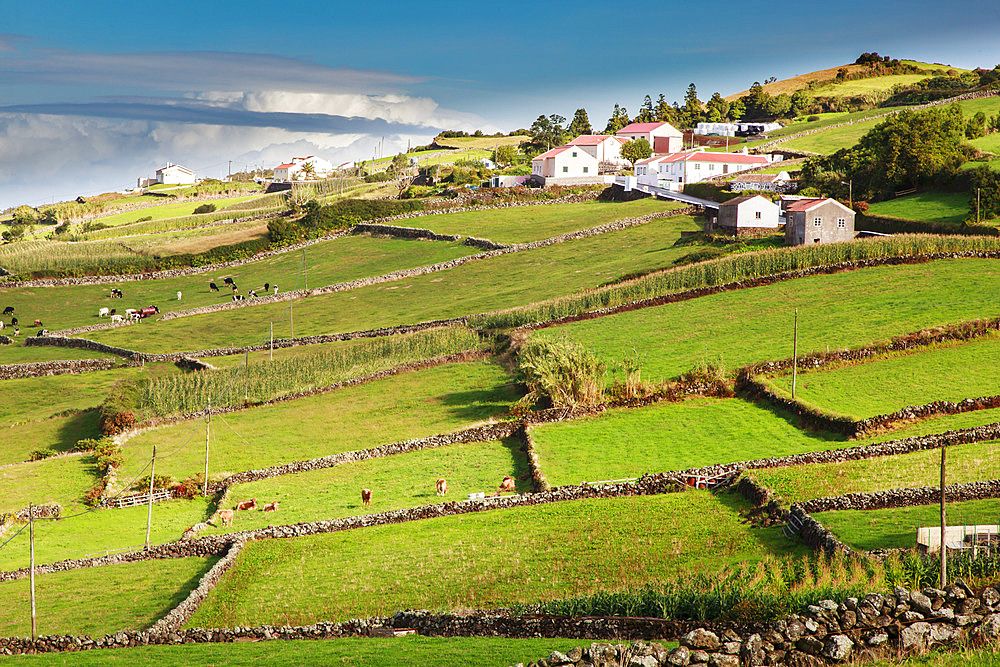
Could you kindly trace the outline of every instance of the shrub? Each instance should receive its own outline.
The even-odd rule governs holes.
[[[554,340],[532,341],[522,349],[518,364],[520,378],[527,386],[531,394],[548,400],[554,407],[595,406],[602,402],[605,391],[604,380],[605,364],[583,346],[573,340]]]
[[[389,181],[393,179],[393,175],[386,171],[376,173],[367,175],[364,178],[365,183],[372,183],[385,182]]]
[[[203,481],[203,474],[199,474],[188,478],[181,482],[175,482],[171,487],[176,498],[191,499],[202,495]]]
[[[56,455],[58,452],[50,448],[41,448],[43,449],[38,449],[31,452],[29,458],[30,461],[37,461],[45,459]]]
[[[139,398],[139,384],[129,380],[121,380],[116,382],[108,396],[100,407],[100,415],[99,424],[101,431],[104,435],[116,435],[134,426],[136,408]],[[104,439],[101,444],[107,442],[111,442]],[[100,447],[96,451],[100,452]]]
[[[146,222],[151,221],[153,220],[153,216],[149,215],[151,216],[145,216],[138,219],[134,222]],[[97,227],[94,228],[97,229]]]
[[[83,497],[83,503],[89,506],[94,506],[98,504],[98,502],[106,487],[106,482],[102,479],[91,488]]]
[[[172,489],[177,483],[173,477],[166,475],[156,475],[153,479],[153,490]],[[131,485],[131,490],[148,493],[150,486],[150,475],[146,475],[138,479]]]
[[[95,439],[91,438],[79,439],[76,444],[73,446],[72,451],[77,452],[93,452],[106,440],[105,438]]]
[[[853,209],[855,212],[863,215],[867,213],[870,207],[868,202],[863,200],[859,200],[854,202],[853,203]]]
[[[806,118],[807,122],[812,122],[819,121],[820,117],[817,115],[811,115]]]
[[[211,213],[216,210],[216,205],[211,203],[207,203],[198,206],[194,209],[193,214],[198,214]]]

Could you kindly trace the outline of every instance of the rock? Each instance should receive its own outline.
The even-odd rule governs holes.
[[[703,664],[708,662],[710,658],[710,654],[705,651],[701,650],[693,650],[690,654],[690,664]]]
[[[680,643],[692,649],[711,651],[717,650],[720,646],[719,638],[715,633],[702,628],[698,628],[688,633],[681,638]]]
[[[922,620],[924,620],[925,616],[919,612],[913,611],[906,611],[901,616],[901,620],[905,623],[910,623]]]
[[[1000,602],[1000,591],[999,593],[995,587],[985,587],[980,596],[981,602],[988,607],[993,608]]]
[[[950,608],[946,607],[941,607],[934,612],[933,615],[934,618],[942,619],[953,620],[955,616],[954,610]]]
[[[840,627],[845,630],[848,630],[854,627],[857,623],[857,615],[854,611],[847,609],[841,614]]]
[[[1000,614],[993,614],[987,616],[978,629],[980,634],[987,639],[995,639],[1000,638]]]
[[[729,655],[738,655],[740,651],[741,642],[735,641],[731,641],[729,642],[724,642],[722,645],[722,652]]]
[[[951,641],[961,634],[961,630],[949,624],[943,623],[933,624],[929,637],[931,641],[941,643],[946,643]]]
[[[720,653],[712,654],[708,663],[709,667],[739,667],[739,661],[738,656]]]
[[[928,596],[921,592],[913,592],[911,595],[911,606],[917,611],[925,615],[929,615],[933,611],[932,602]]]
[[[965,627],[979,622],[983,618],[976,614],[969,614],[967,615],[956,615],[954,619],[955,625],[959,627]]]
[[[763,643],[761,636],[758,634],[751,635],[742,643],[739,654],[741,664],[748,666],[762,665],[764,656]]]
[[[665,662],[674,667],[686,667],[690,664],[691,658],[691,651],[686,647],[680,646],[670,651]]]
[[[822,654],[828,658],[837,661],[845,661],[850,657],[855,643],[845,635],[839,634],[829,636],[824,640]]]
[[[554,651],[548,656],[547,660],[550,665],[562,665],[573,662],[567,655],[558,651]]]
[[[921,621],[902,628],[899,632],[899,640],[900,648],[904,651],[916,651],[926,648],[927,642],[927,637],[930,633],[931,627],[929,623]]]
[[[784,634],[788,641],[793,643],[803,636],[805,634],[806,630],[805,626],[798,620],[792,620],[787,623]]]
[[[866,640],[866,644],[871,647],[875,647],[880,646],[886,643],[889,639],[888,634],[884,633],[876,633],[870,637]]]
[[[822,652],[823,646],[823,642],[811,636],[805,636],[796,641],[795,644],[796,648],[800,651],[814,655],[818,655]]]
[[[646,655],[644,656],[633,656],[628,663],[628,667],[660,667],[660,663],[652,656]]]
[[[667,656],[669,652],[667,648],[661,644],[656,642],[651,642],[648,646],[649,654],[656,658],[659,664],[663,664],[666,660]]]
[[[901,604],[906,604],[910,602],[910,592],[905,589],[898,586],[894,588],[893,593],[894,595]]]
[[[820,600],[818,606],[823,610],[832,612],[837,611],[839,607],[838,603],[831,600]]]

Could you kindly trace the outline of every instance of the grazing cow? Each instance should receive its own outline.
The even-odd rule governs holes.
[[[124,321],[124,317],[121,315],[116,314],[111,316],[111,322],[114,323],[120,323]]]
[[[266,282],[264,285],[263,291],[266,292],[270,291],[270,284]]]
[[[177,299],[178,301],[182,300],[182,293],[181,291],[177,291]]]
[[[227,277],[222,281],[226,284],[228,284],[232,285],[233,283],[234,282],[232,277]]]
[[[104,307],[99,309],[99,314],[98,312],[99,317],[106,317],[110,315],[110,309],[106,307]]]
[[[16,327],[18,324],[18,320],[16,317],[12,317],[11,322],[11,326],[12,326]]]
[[[48,330],[44,329],[38,331],[37,336],[38,337],[42,337],[47,335],[48,334]]]
[[[275,501],[266,504],[262,507],[264,512],[277,511],[279,507],[279,501]]]
[[[256,291],[251,289],[248,294],[250,298],[255,298],[258,296],[257,295]]]
[[[123,293],[120,289],[114,288],[110,289],[110,294],[111,298],[121,298],[123,297]]]
[[[500,487],[500,491],[507,492],[515,492],[515,481],[513,477],[509,476],[505,476],[502,481]]]
[[[110,311],[110,315],[113,316],[116,314],[116,309],[114,308],[113,307]]]
[[[43,326],[43,324],[41,320],[40,319],[36,319],[34,322],[33,326]]]
[[[258,507],[257,502],[255,498],[251,498],[250,500],[238,503],[235,509],[238,511],[247,511],[256,510]]]
[[[436,495],[441,496],[446,495],[448,490],[446,479],[442,478],[439,478],[436,483]]]
[[[210,291],[214,292],[218,292],[219,290],[218,286],[214,282],[210,282],[209,289],[210,287]]]
[[[275,284],[273,287],[273,294],[276,295],[278,294],[278,286]]]
[[[18,336],[20,332],[19,333],[19,328],[15,327],[14,329],[13,336]]]
[[[232,292],[235,294],[236,293],[238,293],[238,288],[236,284],[235,283],[231,283]]]
[[[10,306],[6,306],[8,307],[5,307],[2,314],[4,315],[8,315],[13,313],[14,311],[14,307]]]
[[[370,505],[372,498],[372,491],[367,488],[363,488],[361,491],[362,502],[366,507]]]
[[[234,517],[234,510],[230,509],[221,509],[218,513],[223,525],[228,525],[232,524]]]
[[[0,322],[0,329],[1,331],[4,327],[5,326],[3,321],[1,319]]]

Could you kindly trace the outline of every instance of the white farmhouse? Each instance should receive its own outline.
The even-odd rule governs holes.
[[[779,225],[779,217],[780,209],[778,205],[759,195],[747,195],[734,198],[720,204],[717,224],[720,229],[737,236],[761,234],[776,230]]]
[[[197,179],[192,171],[182,166],[170,163],[168,163],[163,167],[155,171],[155,182],[161,184],[176,184],[180,185],[195,184]]]
[[[607,162],[619,165],[627,165],[628,161],[621,157],[621,147],[627,140],[622,137],[607,135],[581,135],[569,142],[568,146],[577,146],[596,158],[598,162]]]
[[[633,123],[619,130],[615,135],[628,141],[636,139],[643,138],[647,140],[654,154],[668,154],[683,150],[683,134],[668,122],[653,122],[651,123]]]
[[[566,145],[554,148],[532,159],[532,175],[547,179],[554,179],[556,183],[561,179],[591,179],[598,180],[598,159],[582,147]]]
[[[747,174],[736,177],[730,183],[730,189],[735,192],[750,190],[766,191],[782,193],[793,192],[797,189],[797,181],[790,178],[787,171],[782,171],[777,174]]]
[[[637,161],[635,167],[635,175],[639,183],[681,192],[685,184],[694,183],[722,175],[768,165],[767,157],[747,154],[701,151],[689,151],[651,157]]]
[[[274,180],[280,181],[305,180],[306,176],[303,170],[303,166],[307,163],[311,163],[314,171],[312,178],[321,179],[330,176],[334,171],[333,165],[327,160],[310,155],[302,157],[293,157],[290,162],[281,164],[274,168]]]

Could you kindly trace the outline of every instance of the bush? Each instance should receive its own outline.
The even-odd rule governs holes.
[[[96,506],[106,487],[106,482],[102,479],[90,489],[83,497],[83,503],[89,506]]]
[[[216,205],[211,203],[207,203],[199,206],[194,209],[193,214],[198,214],[211,213],[216,210]]]
[[[387,171],[384,171],[364,176],[364,183],[372,183],[385,182],[393,180],[393,175]]]
[[[37,461],[45,459],[56,455],[58,452],[50,448],[41,448],[43,449],[38,449],[31,452],[29,457],[29,461]]]
[[[604,380],[605,364],[583,346],[571,340],[531,341],[521,352],[518,363],[520,378],[527,386],[531,394],[539,398],[547,399],[554,407],[595,406],[602,402],[605,391]]]
[[[191,499],[202,495],[203,483],[203,474],[198,474],[181,482],[176,482],[170,487],[176,498]]]
[[[819,121],[820,117],[817,115],[811,115],[807,117],[806,121],[808,122],[812,122]]]
[[[151,221],[153,220],[153,216],[145,216],[136,220],[135,222],[146,222]],[[92,229],[98,229],[106,227],[106,225],[105,225],[101,227],[95,227]]]
[[[78,442],[73,446],[72,451],[77,452],[93,452],[107,439],[103,438],[97,439],[90,438],[87,438],[76,441]]]
[[[100,416],[99,423],[102,434],[110,436],[119,434],[135,425],[135,414],[140,394],[139,385],[135,381],[121,380],[116,382],[108,396],[100,407]],[[111,440],[102,440],[95,451],[99,452]]]
[[[177,484],[173,477],[166,475],[156,475],[153,481],[153,490],[171,489]],[[145,475],[134,482],[131,487],[131,490],[148,493],[150,486],[150,475]]]

